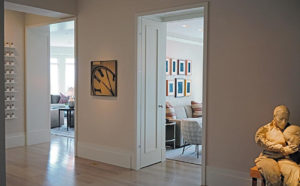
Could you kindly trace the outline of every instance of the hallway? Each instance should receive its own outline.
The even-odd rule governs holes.
[[[6,151],[7,156],[7,185],[10,186],[20,185],[25,186],[36,186],[40,185],[55,186],[71,186],[75,185],[80,186],[100,186],[98,185],[111,186],[127,185],[134,186],[151,185],[166,186],[164,185],[181,186],[186,185],[193,186],[200,185],[201,167],[195,165],[168,160],[167,162],[161,163],[136,171],[93,161],[80,158],[74,158],[74,139],[65,137],[52,136],[51,144],[47,143],[25,147],[9,149]]]

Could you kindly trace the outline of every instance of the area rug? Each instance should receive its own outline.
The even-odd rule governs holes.
[[[51,134],[54,135],[68,137],[74,138],[74,128],[69,128],[67,132],[67,126],[65,125],[61,125],[63,126],[51,129]]]
[[[185,151],[183,155],[182,152],[183,148],[173,149],[167,150],[166,153],[166,157],[167,159],[179,161],[189,163],[200,165],[201,165],[202,153],[201,148],[202,150],[202,146],[199,146],[200,150],[199,158],[197,158],[197,155],[195,151],[195,145],[192,145],[187,147],[186,146]]]

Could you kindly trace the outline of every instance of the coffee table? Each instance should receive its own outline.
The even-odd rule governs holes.
[[[59,108],[58,111],[58,119],[59,117],[60,118],[60,114],[61,112],[62,111],[67,112],[67,132],[68,130],[68,129],[71,125],[71,119],[72,119],[71,115],[72,117],[71,113],[73,110],[73,116],[74,114],[74,109],[75,111],[74,107],[70,108],[72,107],[66,107],[64,108]],[[59,128],[61,126],[60,124],[60,120],[61,119],[59,119]]]

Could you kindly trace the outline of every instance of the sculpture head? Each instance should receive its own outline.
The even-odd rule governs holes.
[[[279,105],[281,106],[277,106],[274,110],[273,116],[273,120],[274,124],[282,130],[284,129],[287,124],[287,121],[288,123],[290,113],[288,109],[285,105]]]

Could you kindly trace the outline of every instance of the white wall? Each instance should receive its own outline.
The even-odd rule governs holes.
[[[17,119],[6,120],[6,146],[7,148],[19,146],[23,146],[25,143],[25,125],[24,118],[25,120],[24,112],[25,108],[24,97],[24,54],[25,37],[24,33],[25,25],[25,17],[23,13],[12,11],[5,10],[5,22],[4,29],[5,29],[4,33],[6,42],[13,42],[15,46],[16,56],[16,91],[17,89],[16,98],[16,106],[17,110],[15,111]]]
[[[199,102],[202,102],[203,76],[203,46],[188,43],[188,41],[185,42],[175,41],[171,39],[167,39],[166,56],[171,58],[180,59],[188,59],[192,60],[192,74],[191,76],[179,75],[168,75],[167,74],[166,79],[171,80],[175,80],[175,78],[182,78],[191,79],[192,81],[191,92],[191,96],[188,96],[176,98],[175,96],[167,96],[165,101],[169,101],[172,105],[190,105],[192,100]]]

